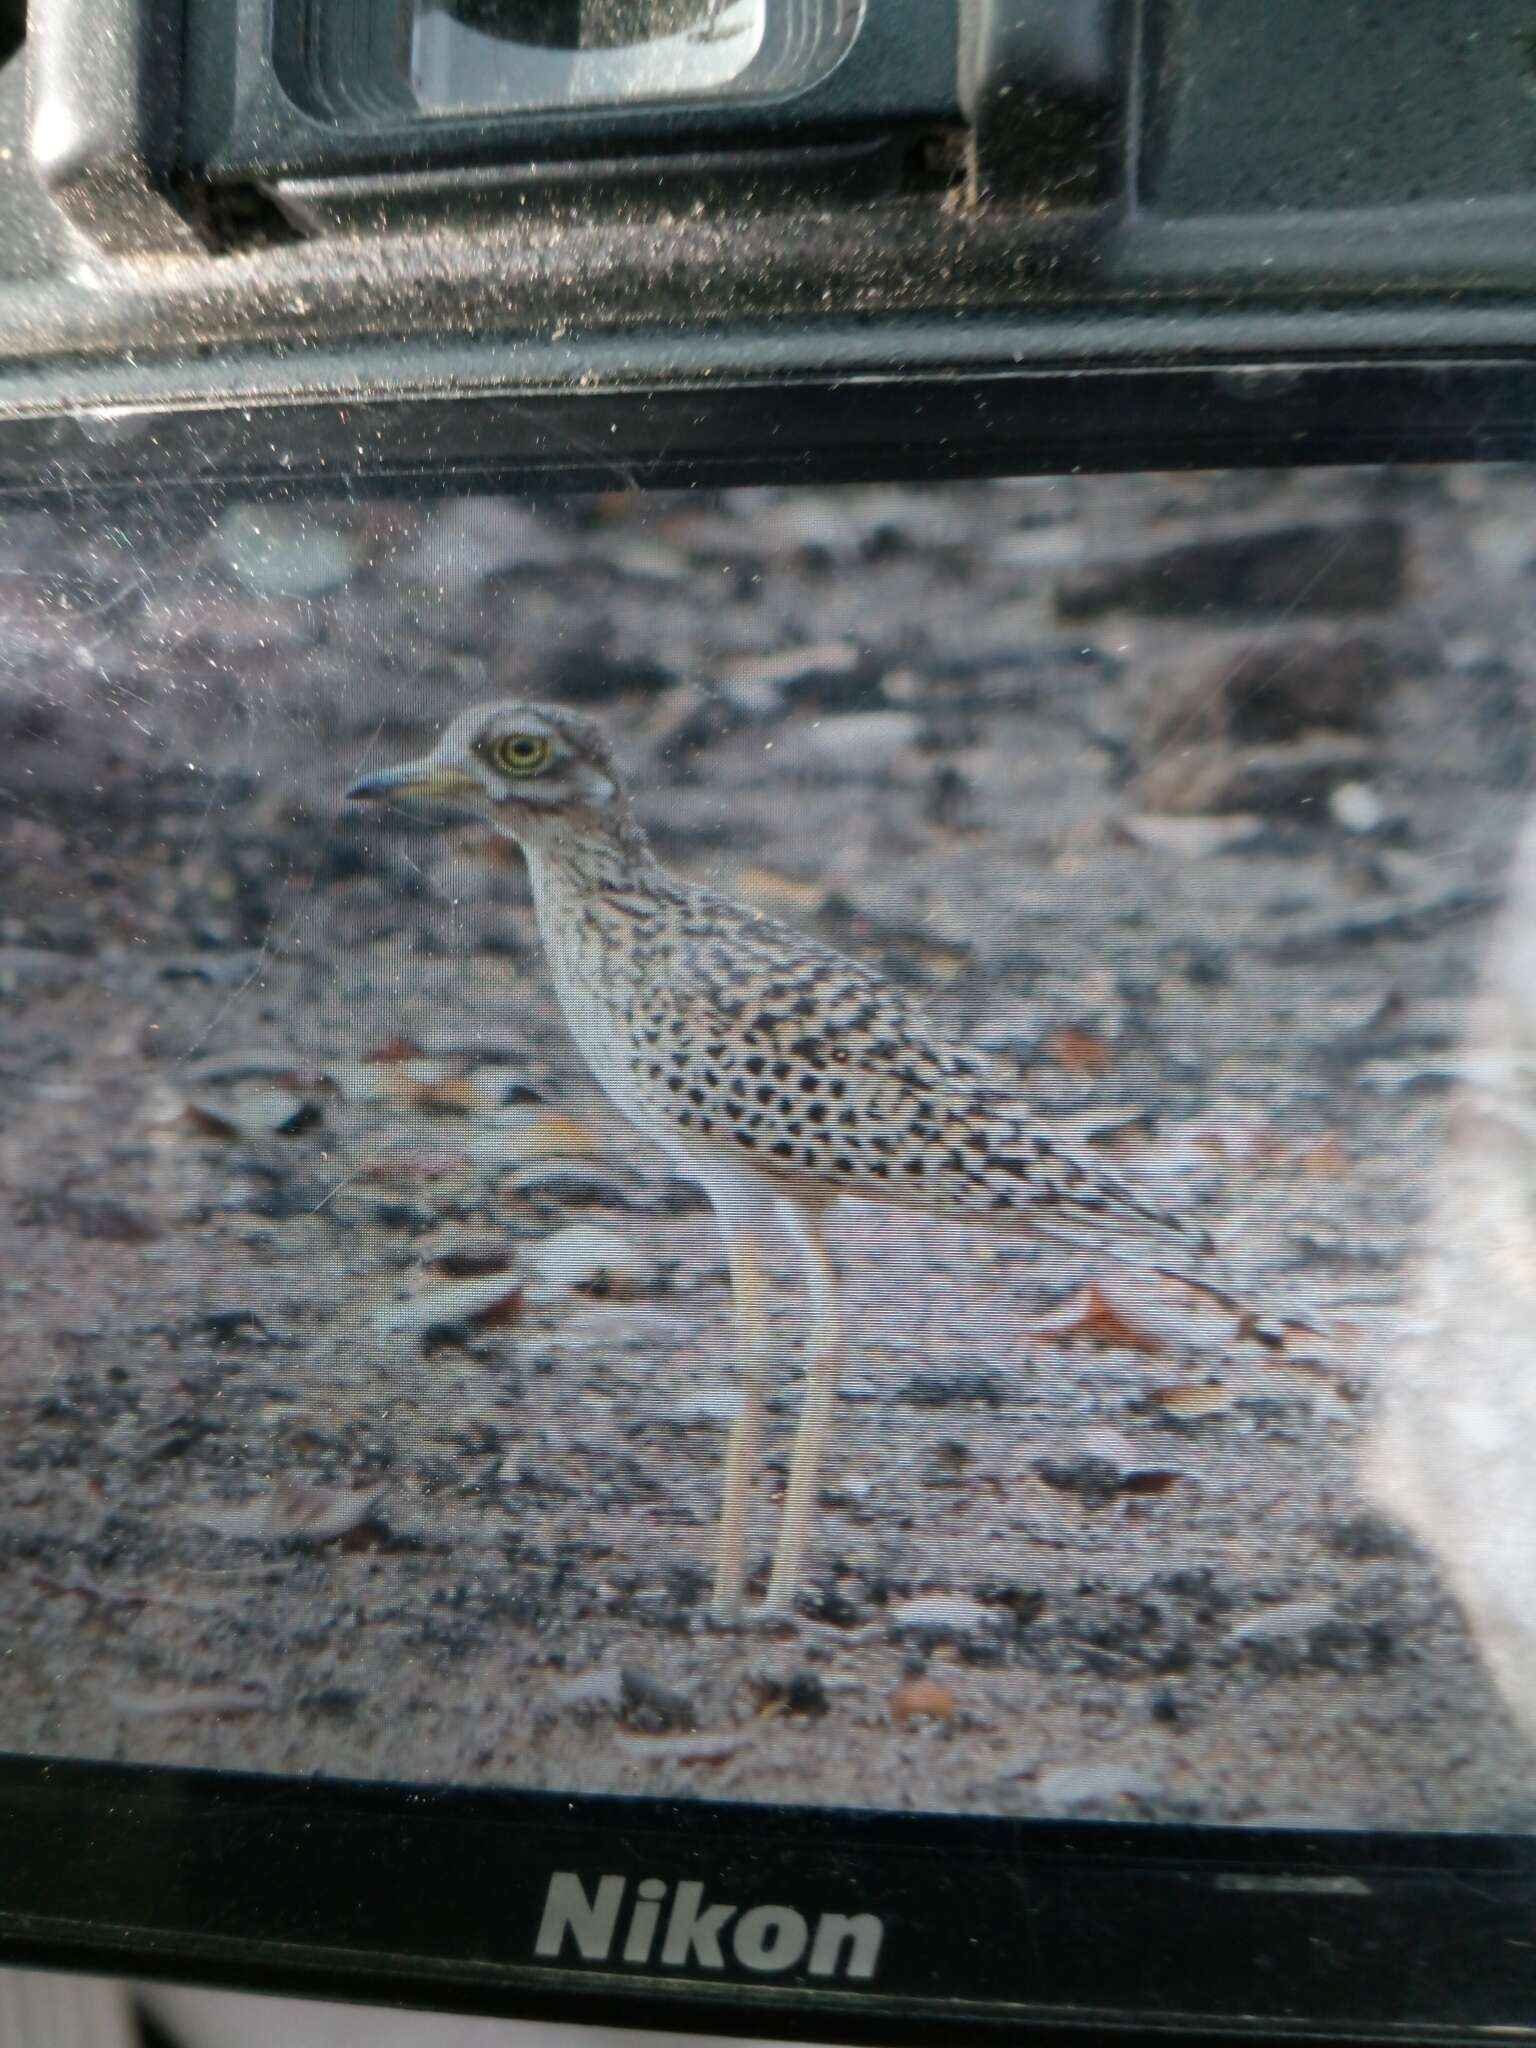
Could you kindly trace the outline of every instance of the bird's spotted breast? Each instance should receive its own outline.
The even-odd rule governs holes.
[[[676,1155],[694,1161],[710,1154],[800,1190],[815,1188],[1004,1223],[1014,1220],[1058,1236],[1112,1242],[1119,1237],[1191,1244],[1186,1228],[1109,1179],[1060,1154],[976,1057],[945,1043],[898,989],[867,968],[799,932],[659,873],[641,890],[586,892],[569,908],[552,945],[555,978],[572,1031],[600,1082],[623,1112]]]

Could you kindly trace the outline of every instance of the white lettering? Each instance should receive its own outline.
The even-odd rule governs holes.
[[[704,1889],[700,1881],[686,1880],[677,1885],[661,1958],[664,1964],[672,1966],[686,1965],[692,1959],[705,1968],[720,1969],[725,1966],[718,1939],[737,1910],[733,1905],[716,1905],[700,1912]]]
[[[867,1980],[873,1977],[877,1964],[884,1930],[882,1921],[872,1914],[848,1915],[827,1913],[820,1915],[808,1967],[812,1976],[836,1976],[840,1970],[845,1976]],[[844,1942],[849,1943],[850,1953],[845,1965],[840,1959]]]
[[[638,1885],[638,1902],[634,1909],[622,1954],[625,1962],[643,1964],[649,1960],[660,1914],[660,1904],[668,1888],[663,1880],[648,1877]]]
[[[539,1956],[554,1959],[559,1957],[567,1931],[573,1936],[579,1956],[588,1961],[605,1961],[611,1945],[627,1881],[622,1876],[606,1875],[598,1882],[595,1899],[589,1902],[579,1877],[571,1872],[556,1872],[551,1879],[534,1951]]]
[[[807,1921],[798,1911],[786,1906],[762,1905],[743,1914],[733,1933],[732,1944],[737,1961],[747,1969],[764,1972],[786,1971],[795,1967],[803,1956],[810,1937]]]

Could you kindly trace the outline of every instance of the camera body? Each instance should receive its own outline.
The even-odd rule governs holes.
[[[1529,52],[1513,5],[1456,39],[1429,7],[1356,22],[1331,7],[1055,5],[1049,0],[897,0],[807,12],[793,64],[712,97],[600,82],[608,103],[517,107],[504,79],[472,117],[423,101],[409,81],[410,12],[234,0],[49,0],[0,72],[0,458],[17,486],[52,466],[63,488],[188,472],[187,417],[269,436],[273,465],[291,481],[401,473],[449,457],[484,481],[690,477],[720,462],[737,478],[1519,455],[1526,446],[1532,294]]]
[[[0,503],[102,512],[130,502],[538,493],[1323,464],[1525,460],[1536,452],[1536,41],[1516,0],[1486,0],[1473,27],[1426,3],[1346,10],[1314,0],[531,0],[506,6],[353,0],[36,0],[0,48]],[[23,1756],[0,1758],[0,1948],[10,1958],[551,2015],[918,2041],[938,2026],[1453,2038],[1529,2024],[1536,1864],[1527,1838],[1012,1820],[328,1781]],[[284,646],[312,648],[319,629],[283,614]]]

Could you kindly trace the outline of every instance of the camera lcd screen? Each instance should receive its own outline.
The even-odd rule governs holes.
[[[342,1779],[1010,1818],[1518,1833],[1531,1822],[1530,1446],[1529,814],[1532,476],[1510,467],[808,489],[8,510],[0,518],[0,1641],[0,1744],[14,1753]]]

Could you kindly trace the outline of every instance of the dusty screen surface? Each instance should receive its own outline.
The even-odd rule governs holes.
[[[1533,1813],[1526,1713],[1527,1188],[1520,840],[1529,796],[1535,479],[1510,470],[1042,482],[517,502],[505,499],[0,514],[0,1744],[9,1750],[310,1773],[974,1813],[1405,1827],[1526,1827]],[[599,728],[540,831],[604,834],[632,795],[619,852],[535,906],[514,817],[567,744],[533,703]],[[771,1586],[812,1345],[828,1406],[790,1585]],[[426,757],[471,707],[500,707],[446,785],[345,792]],[[574,1032],[550,965],[589,912],[602,936]],[[732,1429],[744,1504],[739,1588],[715,1583]],[[743,1450],[745,1308],[763,1412]],[[820,1270],[776,1223],[782,1196],[827,1250]],[[681,954],[646,923],[659,896],[689,928]],[[1121,1204],[1174,1219],[1172,1235],[1120,1230]]]

